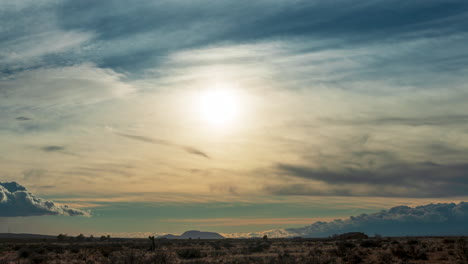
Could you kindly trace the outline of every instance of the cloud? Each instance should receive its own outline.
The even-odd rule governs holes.
[[[49,145],[47,146],[40,147],[40,150],[44,152],[53,153],[58,153],[73,156],[80,157],[80,155],[75,153],[68,150],[67,150],[65,146]]]
[[[207,158],[207,159],[211,158],[206,153],[200,150],[193,147],[187,146],[182,146],[185,151],[190,154],[196,155]]]
[[[9,75],[8,78],[0,79],[0,104],[6,109],[13,112],[17,109],[34,111],[35,112],[39,109],[57,109],[67,107],[73,107],[93,104],[128,95],[134,91],[133,87],[121,81],[123,75],[108,69],[99,68],[92,64],[84,64],[62,67],[54,67],[28,70]]]
[[[452,164],[438,164],[430,162],[424,163],[391,163],[376,167],[360,168],[342,166],[331,169],[302,166],[281,163],[276,165],[274,170],[281,177],[291,177],[307,180],[302,184],[296,183],[272,185],[265,186],[267,192],[280,195],[325,195],[399,197],[448,197],[467,196],[468,182],[467,176],[468,168],[468,163]]]
[[[63,146],[59,146],[49,145],[51,146],[47,146],[41,147],[41,150],[45,152],[61,152],[65,150],[65,147]]]
[[[468,203],[464,202],[458,204],[452,203],[430,204],[412,208],[407,206],[399,206],[373,214],[364,214],[357,216],[352,216],[347,219],[328,222],[316,222],[312,225],[301,228],[294,228],[286,229],[286,231],[296,235],[308,237],[320,237],[347,232],[356,231],[364,232],[370,235],[379,234],[387,236],[430,235],[468,235],[468,227],[466,224],[468,221]]]
[[[124,133],[118,132],[111,129],[112,132],[117,135],[135,140],[143,142],[168,146],[176,147],[190,154],[203,157],[209,159],[210,159],[210,156],[204,152],[196,148],[190,146],[180,145],[176,143],[166,140],[151,138],[143,136]]]
[[[0,20],[0,35],[2,35],[0,42],[2,49],[0,52],[0,58],[2,62],[0,66],[0,74],[21,71],[46,65],[57,64],[64,65],[74,61],[81,61],[75,56],[80,53],[80,48],[92,39],[94,34],[90,31],[63,30],[58,22],[56,14],[57,2],[45,0],[37,1],[16,1],[13,3],[7,3],[13,1],[5,1],[0,4],[0,9],[2,13]]]
[[[28,121],[32,119],[30,118],[21,116],[19,117],[14,118],[19,121]]]
[[[351,126],[362,125],[375,125],[379,126],[386,125],[411,126],[457,126],[464,123],[468,123],[468,115],[445,115],[443,116],[432,116],[410,117],[380,117],[373,119],[365,120],[361,119],[345,120],[340,120],[325,118],[320,121],[324,121],[323,122],[335,125]]]
[[[38,180],[45,175],[46,175],[46,170],[40,169],[28,169],[23,172],[24,180],[28,181],[36,181]]]
[[[42,199],[27,191],[26,188],[14,182],[0,182],[0,217],[36,216],[43,215],[56,215],[79,216],[89,216],[89,212],[84,211],[68,207],[69,206],[56,204],[51,201]]]
[[[160,1],[156,2],[144,0],[136,1],[131,7],[123,0],[101,2],[89,1],[78,2],[70,0],[58,8],[57,14],[62,29],[73,32],[95,32],[98,45],[95,51],[89,51],[89,55],[96,55],[109,67],[124,67],[132,70],[145,68],[158,63],[161,55],[175,50],[197,48],[208,44],[257,42],[267,40],[306,38],[313,39],[339,39],[344,41],[335,45],[340,46],[346,42],[348,46],[385,40],[391,42],[396,42],[403,39],[428,38],[465,32],[468,3],[460,0],[442,2],[433,0],[421,2],[413,2],[402,5],[397,1],[351,1],[347,0],[335,1],[274,1],[268,0],[254,1],[215,1],[207,0],[194,2],[174,1]],[[105,13],[110,9],[114,10],[113,14]],[[114,43],[119,42],[118,50]]]

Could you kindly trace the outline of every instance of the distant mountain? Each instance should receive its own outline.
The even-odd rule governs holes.
[[[195,230],[185,231],[182,235],[179,236],[170,234],[158,237],[158,238],[175,239],[223,239],[225,238],[221,235],[217,233],[213,232],[204,232]]]
[[[20,234],[14,233],[0,233],[0,239],[55,239],[58,237],[54,236],[37,234],[26,234],[18,233]]]

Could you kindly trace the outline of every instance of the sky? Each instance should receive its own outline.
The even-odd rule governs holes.
[[[468,2],[460,0],[371,1],[355,0],[260,0],[256,1],[198,0],[73,1],[45,0],[2,0],[0,6],[0,183],[16,182],[20,185],[0,184],[0,232],[112,234],[116,236],[142,236],[147,234],[178,233],[193,229],[232,234],[244,234],[269,230],[295,230],[318,221],[329,222],[355,215],[374,214],[396,206],[415,206],[444,203],[453,215],[467,209],[461,201],[468,201],[468,31]],[[429,206],[423,210],[443,210]],[[396,210],[402,214],[414,211]]]

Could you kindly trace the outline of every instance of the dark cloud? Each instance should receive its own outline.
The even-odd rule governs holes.
[[[348,46],[379,41],[397,42],[404,39],[425,38],[444,36],[465,32],[468,25],[468,3],[462,0],[442,1],[431,0],[407,2],[403,4],[399,1],[353,1],[349,0],[333,1],[265,1],[214,1],[210,0],[189,2],[171,1],[136,1],[130,6],[123,0],[111,1],[67,1],[57,10],[60,26],[65,30],[97,32],[97,41],[100,47],[107,46],[107,50],[100,49],[98,53],[90,49],[90,55],[96,56],[102,65],[110,68],[141,69],[158,63],[163,55],[171,51],[221,43],[241,43],[299,37],[309,39],[340,39],[337,43],[305,48],[304,52],[320,49],[340,48],[344,45]],[[126,54],[113,50],[116,41],[125,46]],[[464,65],[467,58],[456,57]],[[428,59],[425,52],[426,64]],[[378,65],[385,66],[385,62]]]
[[[336,220],[329,222],[317,222],[307,227],[286,229],[287,231],[300,236],[309,237],[321,237],[348,232],[358,231],[367,233],[369,235],[379,234],[387,236],[395,236],[422,235],[426,236],[433,235],[452,235],[459,236],[468,234],[468,203],[464,202],[457,204],[453,203],[439,204],[430,204],[413,208],[406,206],[399,206],[373,214],[364,214],[357,216],[353,216],[344,220]]]
[[[174,144],[166,140],[156,139],[138,135],[129,134],[117,132],[115,132],[115,134],[132,139],[139,141],[150,143],[165,145],[174,145]]]
[[[209,159],[210,158],[206,153],[199,150],[195,148],[191,147],[190,147],[184,146],[186,147],[183,147],[185,151],[191,154],[201,156]]]
[[[443,115],[439,116],[432,116],[410,117],[381,117],[373,119],[351,119],[347,120],[339,119],[323,118],[320,120],[328,124],[337,125],[345,125],[349,126],[362,125],[371,125],[375,126],[388,125],[418,126],[457,126],[468,123],[468,115]]]
[[[47,146],[41,147],[41,150],[45,152],[62,152],[66,149],[65,148],[64,146],[60,146],[50,145],[51,146]]]
[[[162,145],[176,147],[183,150],[188,153],[194,155],[200,156],[206,158],[210,159],[210,156],[204,152],[196,148],[190,146],[180,145],[176,143],[174,143],[170,141],[159,139],[151,138],[143,136],[130,134],[123,133],[114,131],[115,134],[124,137],[143,142]]]
[[[234,2],[228,1],[200,1],[190,2],[168,1],[153,2],[147,1],[136,1],[131,7],[123,0],[100,2],[89,1],[69,1],[63,5],[60,11],[62,26],[67,29],[96,29],[102,39],[113,39],[128,35],[134,35],[144,32],[150,32],[161,29],[172,30],[183,30],[181,25],[191,25],[204,22],[211,26],[228,25],[223,31],[217,32],[214,37],[221,41],[230,40],[244,40],[283,36],[292,36],[297,35],[355,37],[373,34],[382,37],[416,31],[424,31],[430,27],[437,33],[449,31],[464,31],[467,23],[464,19],[467,15],[468,5],[465,1],[459,0],[442,2],[434,0],[409,2],[404,4],[398,1],[385,1],[381,0],[372,2],[344,0],[338,1],[286,1],[258,1],[254,2],[243,0]],[[209,28],[197,28],[201,33],[210,34]],[[113,12],[102,12],[107,9]]]
[[[65,146],[51,145],[47,145],[49,146],[44,146],[39,149],[42,151],[52,153],[58,153],[71,156],[80,157],[80,155],[75,153],[68,150],[67,150]]]
[[[58,205],[51,201],[42,199],[27,191],[26,188],[14,182],[6,182],[4,183],[0,182],[0,217],[10,217],[48,215],[86,216],[89,216],[89,213],[78,209],[71,208],[65,205]]]
[[[318,187],[314,185],[290,184],[267,186],[266,190],[272,193],[282,195],[328,195],[347,196],[351,195],[362,196],[411,197],[447,197],[464,196],[468,195],[468,163],[452,164],[438,164],[430,162],[424,163],[398,163],[385,165],[373,168],[357,168],[347,167],[332,169],[315,168],[288,164],[277,164],[273,170],[282,177],[292,177],[321,182],[327,186]]]
[[[20,117],[16,117],[16,120],[21,121],[28,121],[33,119],[27,117],[21,116]]]

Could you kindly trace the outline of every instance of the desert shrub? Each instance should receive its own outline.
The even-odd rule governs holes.
[[[258,242],[254,243],[249,243],[247,247],[244,249],[244,253],[246,254],[259,253],[263,252],[267,250],[271,247],[271,243],[263,242]]]
[[[210,256],[215,257],[217,257],[226,255],[228,254],[224,251],[220,250],[213,250],[215,251],[211,251]]]
[[[352,243],[343,241],[344,242],[338,242],[336,243],[336,247],[334,251],[335,255],[340,257],[344,257],[345,256],[349,253],[351,249],[355,247],[356,246]]]
[[[125,252],[124,252],[122,257],[123,263],[128,264],[133,264],[142,263],[143,261],[141,254],[139,254],[134,250],[130,250]]]
[[[40,254],[44,254],[48,251],[47,250],[44,246],[39,246],[41,247],[36,247],[34,250],[35,253]]]
[[[210,244],[213,249],[216,250],[220,250],[222,249],[221,244],[216,242],[213,242]]]
[[[52,248],[54,249],[50,251],[57,253],[55,254],[61,254],[65,252],[65,248],[62,246],[57,246]]]
[[[35,254],[33,254],[30,258],[30,263],[33,264],[38,264],[47,263],[47,257],[43,255]]]
[[[302,263],[315,264],[333,264],[337,263],[337,258],[333,257],[329,255],[314,255],[309,253],[309,255],[305,256],[302,262]]]
[[[66,241],[67,239],[67,235],[65,234],[60,234],[57,236],[57,240],[60,242]]]
[[[202,258],[206,256],[207,255],[200,251],[202,250],[200,250],[195,248],[187,248],[185,249],[181,249],[176,251],[177,254],[180,258],[185,259],[189,259]]]
[[[114,251],[111,248],[107,247],[102,247],[98,249],[98,250],[103,257],[108,258],[111,254]]]
[[[348,264],[359,264],[363,262],[363,256],[358,252],[360,251],[351,251],[350,254],[347,255],[343,257],[343,261]]]
[[[28,248],[23,247],[18,250],[18,257],[21,258],[28,258],[30,257],[32,253],[30,249]]]
[[[385,252],[380,252],[377,256],[377,262],[381,264],[389,264],[394,263],[394,258],[392,254],[390,252],[384,251]]]
[[[72,245],[69,249],[71,253],[72,253],[76,254],[80,252],[80,247],[77,245]]]
[[[464,238],[460,238],[458,241],[457,239],[456,255],[458,259],[462,261],[467,261],[464,263],[468,263],[468,246],[466,241]]]
[[[285,250],[285,251],[278,254],[276,259],[271,260],[270,264],[271,263],[275,263],[288,264],[293,264],[298,263],[295,256],[291,254],[290,253],[288,250]]]
[[[15,251],[20,251],[18,250],[22,249],[22,246],[15,244],[17,245],[15,245],[11,248]]]
[[[361,247],[367,248],[371,248],[380,247],[381,245],[381,241],[377,240],[373,240],[369,239],[370,240],[363,240],[360,244]]]
[[[165,250],[159,250],[152,254],[148,260],[149,262],[147,263],[162,264],[167,264],[176,263],[176,259],[174,255],[170,252]]]
[[[229,249],[235,246],[230,242],[224,242],[222,245],[224,248]]]
[[[455,240],[454,239],[446,238],[444,240],[443,238],[443,243],[446,244],[454,244],[455,242]]]
[[[403,245],[399,245],[396,247],[392,248],[392,251],[393,255],[403,260],[427,260],[428,258],[425,250],[422,250],[421,248],[413,246],[414,245],[401,246]]]

